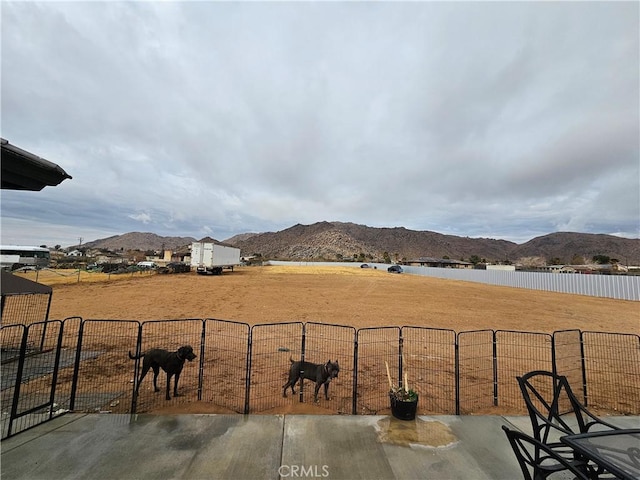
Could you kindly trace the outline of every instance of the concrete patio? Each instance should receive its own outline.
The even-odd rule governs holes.
[[[529,430],[529,417],[481,416],[420,416],[415,421],[405,422],[386,416],[254,415],[162,415],[67,414],[1,442],[1,473],[3,480],[66,479],[275,479],[298,478],[357,479],[521,479],[521,472],[501,427],[505,425],[525,431]],[[636,427],[640,425],[640,417],[606,417],[620,426]]]

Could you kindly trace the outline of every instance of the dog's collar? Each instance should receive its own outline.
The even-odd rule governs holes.
[[[179,352],[176,352],[177,359],[181,361],[182,359],[180,356]]]

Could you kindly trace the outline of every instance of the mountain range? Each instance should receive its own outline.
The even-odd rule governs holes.
[[[403,227],[385,228],[371,227],[350,223],[324,221],[309,225],[298,224],[278,232],[254,233],[245,233],[220,241],[208,237],[200,240],[189,237],[164,237],[151,233],[134,232],[85,243],[82,247],[107,249],[112,251],[136,249],[143,250],[183,249],[195,241],[211,241],[241,248],[242,256],[259,255],[266,259],[299,260],[353,260],[381,261],[386,257],[395,260],[408,260],[424,257],[460,259],[469,260],[472,256],[494,263],[503,261],[538,263],[574,263],[581,258],[588,263],[595,256],[605,256],[628,265],[640,265],[640,239],[630,239],[604,234],[594,234],[570,232],[557,232],[535,238],[523,244],[498,239],[462,237],[434,232],[409,230]]]

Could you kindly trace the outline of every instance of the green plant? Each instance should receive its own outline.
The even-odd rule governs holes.
[[[405,370],[404,377],[404,381],[402,386],[398,387],[394,386],[390,375],[388,363],[385,360],[386,369],[390,388],[389,392],[390,396],[394,398],[398,401],[416,401],[418,397],[418,393],[409,387],[408,382],[408,376]],[[402,363],[406,365],[406,361]]]
[[[390,391],[390,395],[394,396],[396,400],[401,401],[409,402],[417,400],[418,396],[417,392],[412,389],[406,390],[403,388],[395,388]]]

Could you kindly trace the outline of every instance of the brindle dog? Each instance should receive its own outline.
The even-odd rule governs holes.
[[[294,396],[296,392],[294,388],[299,379],[302,383],[302,378],[315,381],[314,401],[318,403],[318,393],[321,385],[324,385],[325,400],[329,400],[328,391],[329,384],[332,379],[337,377],[340,369],[337,360],[333,363],[330,359],[324,364],[316,364],[304,361],[295,361],[290,357],[291,365],[289,373],[289,378],[287,382],[283,387],[283,397],[287,397],[286,390],[290,387]]]

